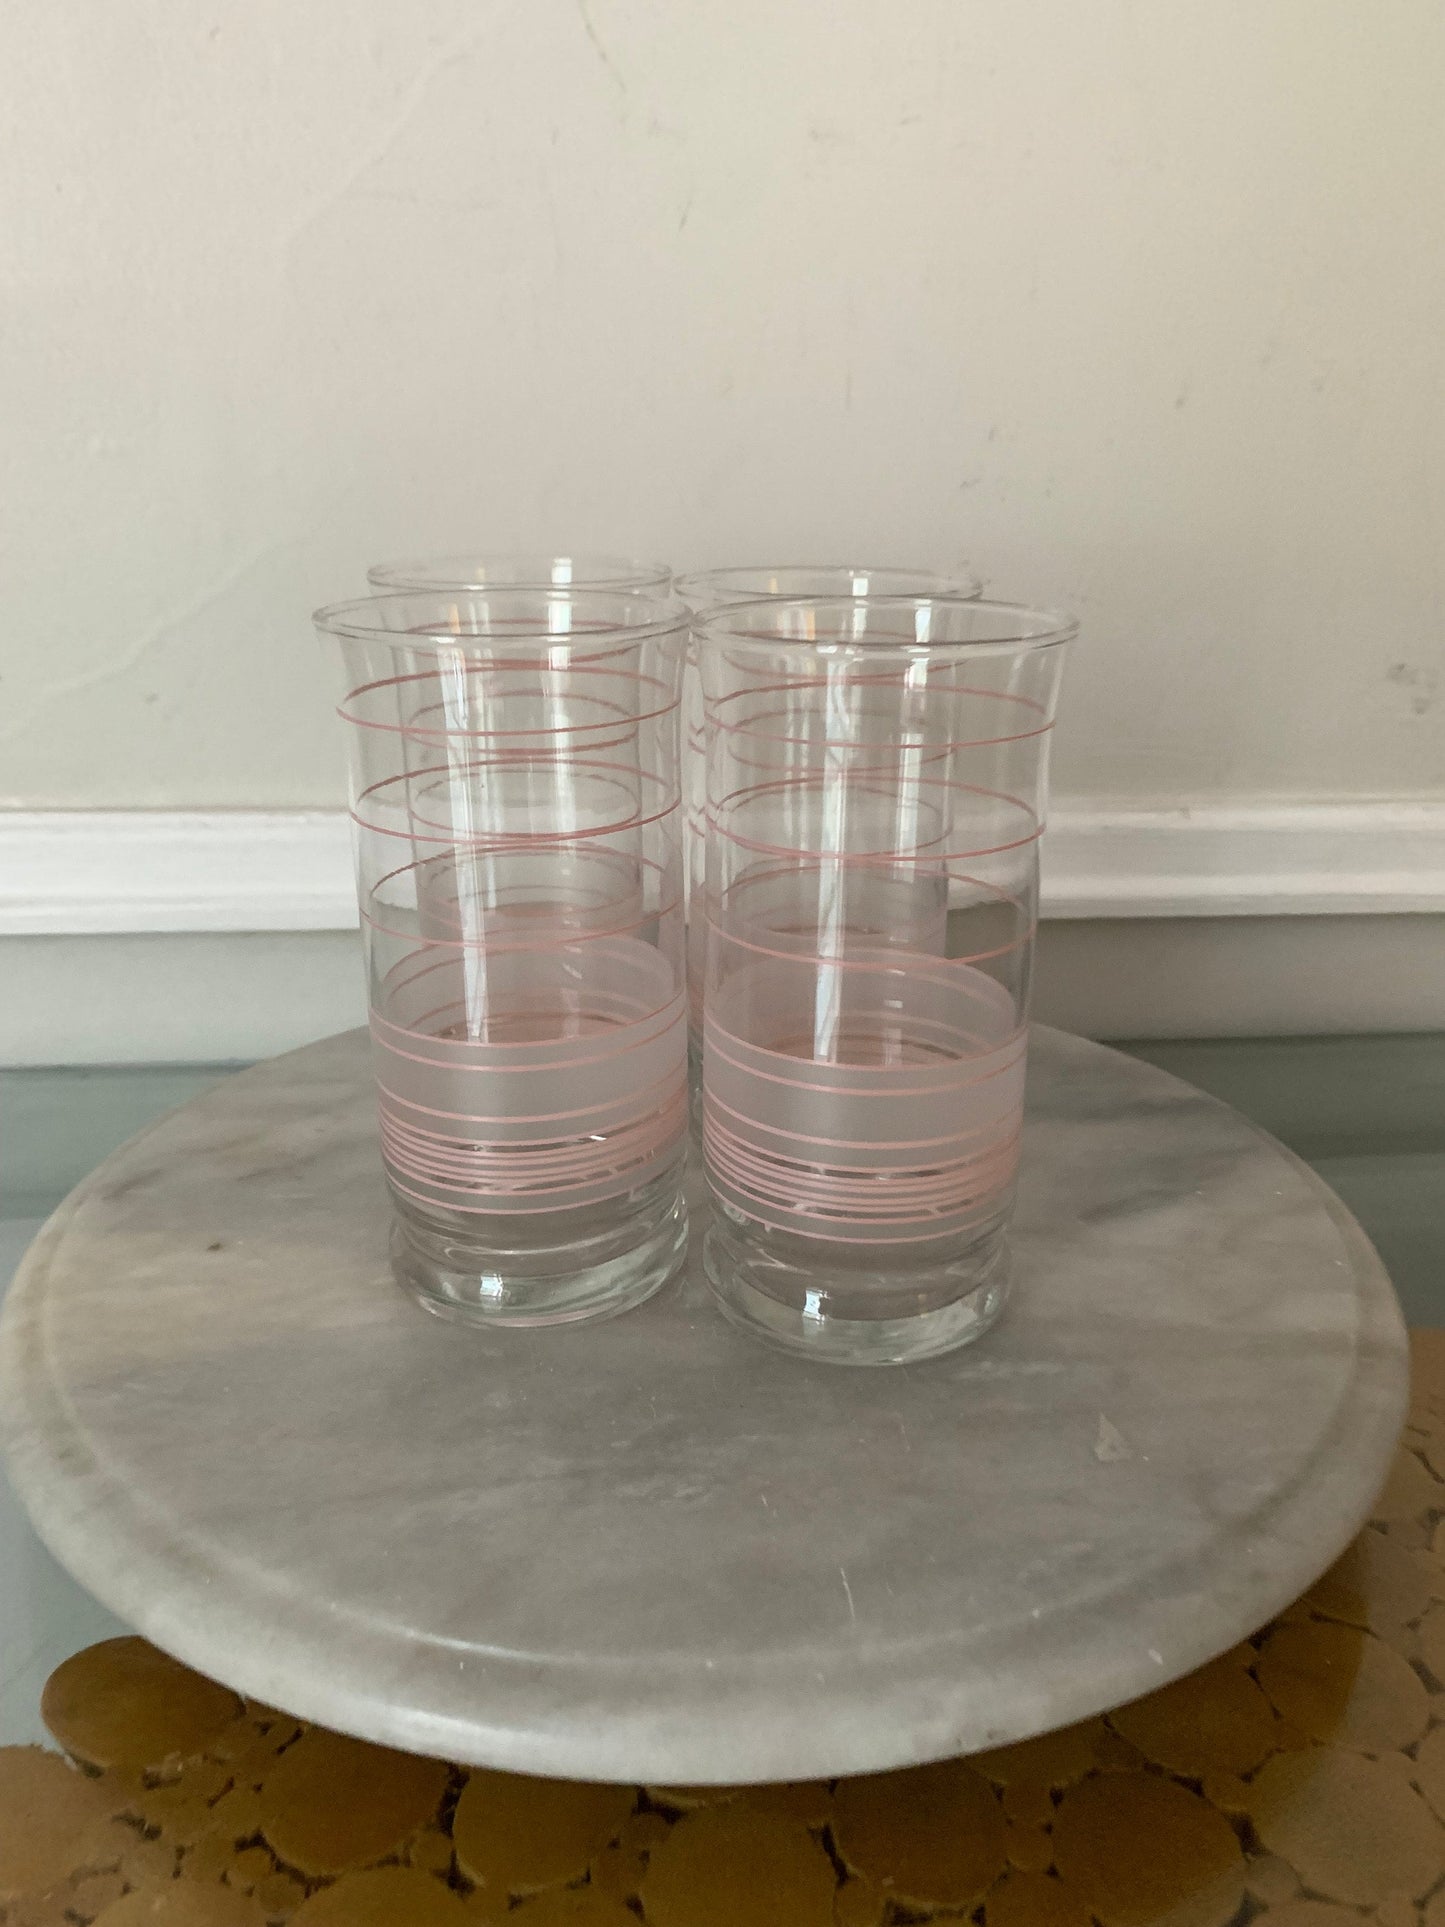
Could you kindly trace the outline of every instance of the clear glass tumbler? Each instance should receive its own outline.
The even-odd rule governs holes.
[[[426,591],[475,593],[502,588],[527,588],[636,590],[666,595],[673,575],[668,565],[639,559],[594,554],[552,556],[539,554],[475,552],[373,565],[367,572],[368,585],[376,592]]]
[[[677,715],[689,612],[678,601],[631,592],[504,589],[477,593],[381,595],[318,612],[317,630],[341,645],[360,900],[384,1171],[397,1210],[392,1249],[396,1276],[431,1310],[503,1324],[548,1324],[619,1311],[657,1290],[685,1256],[686,1020]]]
[[[808,597],[838,598],[885,594],[974,598],[982,593],[982,582],[967,568],[936,572],[903,567],[856,564],[775,564],[727,567],[688,573],[676,579],[675,592],[700,616],[735,603],[764,599]],[[706,916],[701,897],[705,886],[705,766],[702,696],[695,631],[688,653],[683,695],[683,789],[687,825],[685,878],[688,915],[689,1043],[695,1105],[699,1099]]]
[[[730,606],[697,621],[707,753],[707,916],[702,1141],[714,1212],[705,1247],[708,1276],[729,1315],[779,1344],[844,1363],[896,1363],[944,1351],[981,1333],[1003,1307],[1009,1273],[1005,1238],[1017,1170],[1048,748],[1070,620],[1049,612],[955,597],[861,597],[778,600]]]

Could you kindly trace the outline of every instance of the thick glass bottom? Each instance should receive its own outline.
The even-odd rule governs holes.
[[[613,1316],[645,1301],[677,1274],[686,1259],[688,1235],[687,1214],[676,1166],[642,1192],[581,1214],[561,1212],[544,1219],[490,1219],[485,1242],[459,1217],[447,1225],[398,1211],[391,1239],[392,1268],[399,1284],[434,1315],[478,1325],[524,1327],[555,1325]]]
[[[822,1255],[794,1264],[760,1245],[717,1207],[703,1242],[707,1277],[722,1309],[732,1322],[776,1347],[831,1363],[854,1365],[902,1364],[936,1356],[976,1340],[995,1322],[1007,1301],[1011,1261],[1001,1228],[953,1256],[906,1270],[861,1266],[855,1249],[831,1269]]]

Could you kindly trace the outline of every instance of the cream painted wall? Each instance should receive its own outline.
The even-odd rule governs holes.
[[[1371,795],[1445,791],[1445,113],[1445,10],[1434,0],[783,0],[360,0],[350,7],[244,0],[62,0],[3,9],[0,258],[0,802],[23,807],[331,804],[341,796],[340,749],[306,612],[385,552],[464,542],[628,546],[687,563],[842,553],[924,562],[974,557],[998,589],[1077,603],[1087,620],[1059,741],[1058,789],[1088,796]]]

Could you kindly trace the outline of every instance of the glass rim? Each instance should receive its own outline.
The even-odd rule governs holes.
[[[929,586],[910,591],[899,588],[865,592],[849,599],[862,600],[874,594],[946,596],[973,600],[982,596],[983,581],[972,568],[961,564],[957,569],[919,568],[901,564],[834,562],[776,562],[682,571],[673,577],[674,590],[686,598],[700,585],[726,586],[728,582],[772,574],[850,575],[891,579],[910,578]],[[825,598],[795,591],[755,591],[733,595],[731,603]]]
[[[412,590],[353,598],[316,609],[311,618],[316,631],[335,637],[410,650],[428,642],[438,647],[482,647],[536,640],[563,649],[575,641],[592,647],[600,635],[631,643],[688,630],[692,609],[678,597],[629,588],[582,588],[505,585],[475,590]],[[458,596],[502,602],[512,599],[520,606],[506,629],[460,628],[444,613],[449,607],[455,612]],[[585,630],[553,630],[547,625],[546,612],[562,604],[577,605],[585,614],[590,604],[594,619]],[[416,627],[398,628],[380,620],[380,613],[407,604],[417,604],[419,619]],[[643,621],[621,620],[619,606],[643,611]],[[531,627],[525,620],[528,607],[537,615]],[[422,613],[430,605],[434,620]]]
[[[481,592],[505,588],[658,592],[670,586],[674,573],[668,565],[642,558],[599,552],[551,555],[525,550],[493,551],[469,550],[432,557],[414,557],[373,564],[366,569],[367,583],[382,592]],[[578,567],[578,579],[558,581],[549,571],[560,565]],[[494,583],[485,578],[486,568],[515,569],[520,573]]]
[[[694,633],[700,638],[748,649],[897,659],[901,656],[946,660],[991,655],[1021,655],[1061,647],[1077,637],[1079,620],[1066,612],[1037,605],[958,595],[868,595],[856,596],[763,597],[698,613],[693,618]],[[1026,632],[959,638],[869,640],[866,635],[813,638],[797,635],[770,634],[739,625],[792,613],[825,612],[842,620],[864,611],[924,611],[952,608],[978,616],[996,612],[1002,625],[1011,617],[1016,627],[1028,622]]]

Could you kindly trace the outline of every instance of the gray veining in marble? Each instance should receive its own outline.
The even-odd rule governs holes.
[[[305,1716],[419,1751],[557,1775],[661,1781],[815,1776],[879,1768],[994,1745],[1128,1699],[1197,1665],[1266,1620],[1324,1568],[1368,1515],[1403,1415],[1407,1352],[1393,1292],[1363,1236],[1316,1177],[1230,1110],[1153,1068],[1056,1032],[1036,1031],[1012,1307],[979,1347],[901,1370],[849,1371],[774,1354],[727,1327],[697,1275],[615,1322],[553,1331],[479,1333],[431,1320],[391,1285],[364,1041],[351,1033],[242,1074],[125,1145],[71,1196],[35,1242],[0,1326],[0,1396],[15,1485],[55,1554],[107,1604],[190,1663]]]

